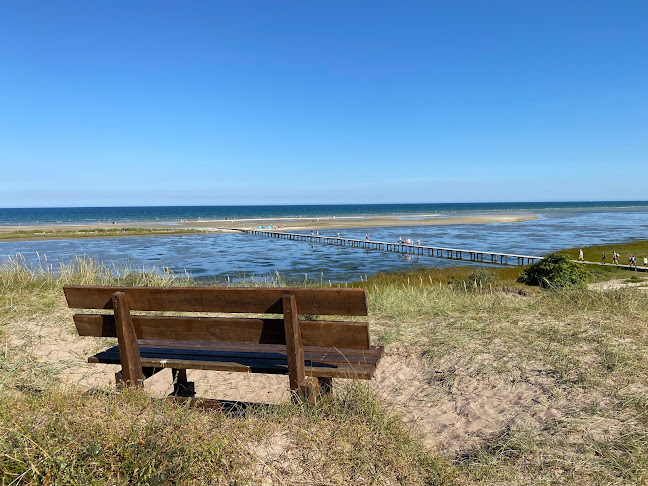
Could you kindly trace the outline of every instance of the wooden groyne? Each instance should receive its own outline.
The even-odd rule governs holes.
[[[491,264],[520,266],[534,263],[544,257],[537,256],[513,254],[497,252],[451,248],[403,243],[356,239],[333,236],[326,236],[292,233],[266,229],[236,229],[236,230],[250,235],[298,241],[305,241],[315,244],[360,248],[393,252],[405,254],[425,255],[426,256]]]

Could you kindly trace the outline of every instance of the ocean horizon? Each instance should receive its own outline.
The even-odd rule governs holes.
[[[211,221],[258,219],[275,219],[341,217],[402,216],[434,215],[439,217],[473,214],[509,213],[514,214],[534,214],[549,211],[577,211],[588,212],[600,210],[613,211],[639,211],[648,210],[648,201],[579,201],[559,202],[546,201],[542,202],[442,203],[382,204],[280,205],[180,206],[56,207],[32,208],[0,208],[0,226],[70,224],[88,224],[112,222],[120,224],[145,223],[173,224],[177,222],[194,220]]]

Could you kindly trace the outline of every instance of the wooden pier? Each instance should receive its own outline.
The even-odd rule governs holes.
[[[544,258],[540,256],[521,255],[496,252],[450,248],[412,244],[355,239],[349,238],[302,234],[285,232],[268,229],[235,229],[239,231],[251,235],[298,241],[305,241],[316,244],[323,244],[327,245],[368,249],[418,255],[491,264],[519,266],[531,264]]]

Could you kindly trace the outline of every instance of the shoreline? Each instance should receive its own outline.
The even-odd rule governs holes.
[[[46,239],[101,238],[109,237],[160,236],[195,234],[206,232],[228,232],[239,229],[255,229],[259,226],[271,226],[284,230],[298,230],[349,229],[353,228],[446,225],[510,223],[516,223],[538,219],[539,215],[531,214],[524,215],[516,214],[500,214],[496,215],[478,215],[442,217],[435,215],[350,217],[296,218],[276,218],[203,221],[182,221],[175,223],[142,222],[133,224],[113,223],[22,225],[0,226],[0,241],[28,241]]]

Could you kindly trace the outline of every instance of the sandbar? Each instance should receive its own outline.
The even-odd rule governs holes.
[[[112,230],[110,234],[97,234],[96,237],[111,237],[181,235],[190,232],[227,232],[239,229],[254,229],[260,226],[272,226],[282,230],[317,230],[384,227],[476,224],[515,223],[539,219],[536,214],[499,214],[493,215],[441,216],[436,215],[404,216],[385,215],[381,216],[301,218],[232,219],[224,220],[197,220],[173,222],[131,222],[68,224],[16,225],[0,226],[0,234],[5,236],[0,240],[24,240],[93,237],[87,231]],[[147,230],[151,230],[148,235],[135,235],[118,231],[123,228]]]
[[[377,216],[358,218],[332,218],[293,220],[288,221],[280,220],[275,220],[270,223],[282,229],[298,230],[360,228],[371,227],[383,227],[414,226],[474,224],[511,223],[528,221],[538,219],[538,215],[522,215],[518,214],[512,215],[498,214],[500,215],[476,215],[441,217],[433,216],[427,217]],[[246,221],[246,224],[233,224],[231,228],[253,229],[260,225],[269,225],[268,221],[258,223]]]

